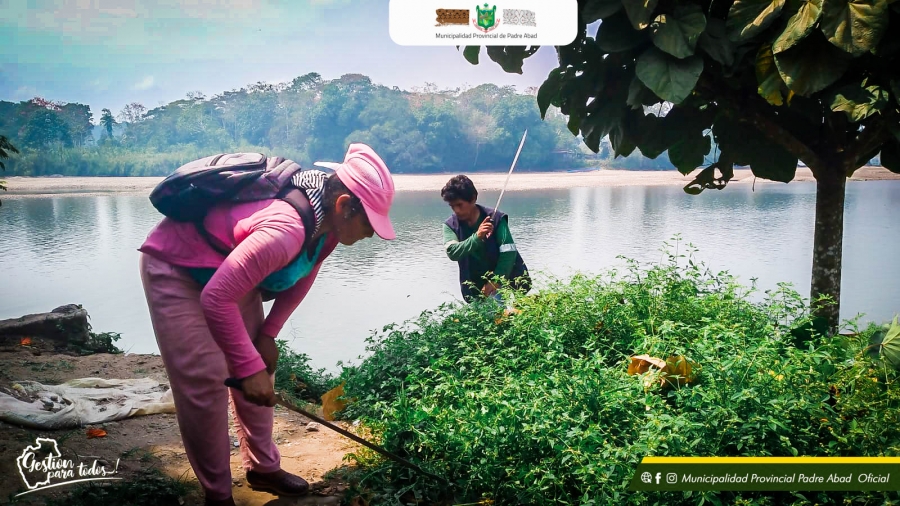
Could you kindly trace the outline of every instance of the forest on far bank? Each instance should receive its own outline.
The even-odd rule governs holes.
[[[466,89],[440,89],[434,84],[408,90],[374,84],[366,75],[350,74],[326,81],[318,73],[308,73],[287,83],[272,84],[261,82],[210,97],[194,91],[182,99],[150,109],[134,101],[116,113],[107,109],[96,112],[87,104],[60,102],[41,97],[17,103],[0,100],[0,135],[5,135],[21,152],[6,161],[7,176],[163,176],[188,161],[221,152],[256,151],[294,159],[306,167],[319,160],[341,161],[349,142],[367,142],[381,155],[394,173],[424,173],[506,171],[525,130],[529,133],[517,166],[518,171],[559,171],[593,167],[645,170],[674,170],[665,153],[653,160],[636,151],[627,158],[614,158],[607,138],[596,155],[566,128],[566,117],[553,108],[542,121],[533,88],[520,92],[514,87],[485,84]]]

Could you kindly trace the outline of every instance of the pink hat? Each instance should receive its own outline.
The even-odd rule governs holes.
[[[395,191],[391,175],[385,163],[370,146],[360,143],[351,143],[342,163],[324,162],[315,162],[314,165],[333,169],[343,184],[356,196],[360,199],[370,223],[376,233],[385,240],[395,240],[396,235],[388,215]]]

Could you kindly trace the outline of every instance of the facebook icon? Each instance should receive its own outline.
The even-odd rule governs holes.
[[[655,478],[656,484],[660,484],[661,477],[661,473],[659,472],[657,472],[655,476]]]

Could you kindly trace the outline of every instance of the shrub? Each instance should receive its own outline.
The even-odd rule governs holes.
[[[275,377],[275,388],[294,397],[312,402],[318,403],[322,394],[337,386],[337,379],[323,369],[315,370],[310,365],[310,357],[303,353],[297,353],[290,348],[286,340],[277,340],[276,344],[279,350],[278,362]]]
[[[456,484],[452,491],[366,451],[354,456],[365,471],[356,474],[356,487],[380,505],[415,499],[433,504],[490,501],[500,504],[798,504],[836,504],[851,496],[834,493],[791,493],[677,492],[633,494],[626,488],[642,456],[765,456],[900,455],[896,373],[876,367],[862,352],[872,328],[846,336],[825,336],[815,333],[806,302],[786,284],[766,294],[761,302],[750,301],[756,289],[743,287],[726,273],[713,274],[689,255],[669,254],[666,263],[645,267],[631,260],[625,272],[553,282],[547,289],[514,301],[521,314],[505,317],[491,304],[445,305],[401,326],[389,326],[369,339],[369,358],[342,371],[347,398],[354,399],[342,416],[362,419],[387,449],[414,460]],[[664,388],[644,375],[628,375],[629,357],[638,353],[659,357],[682,356],[695,365],[696,382],[681,388]],[[861,503],[883,504],[884,494],[852,494]]]

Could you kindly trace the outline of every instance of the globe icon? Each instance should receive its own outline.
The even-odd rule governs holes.
[[[652,477],[650,473],[649,472],[645,472],[641,474],[641,479],[644,483],[648,483],[648,484],[652,482]]]

